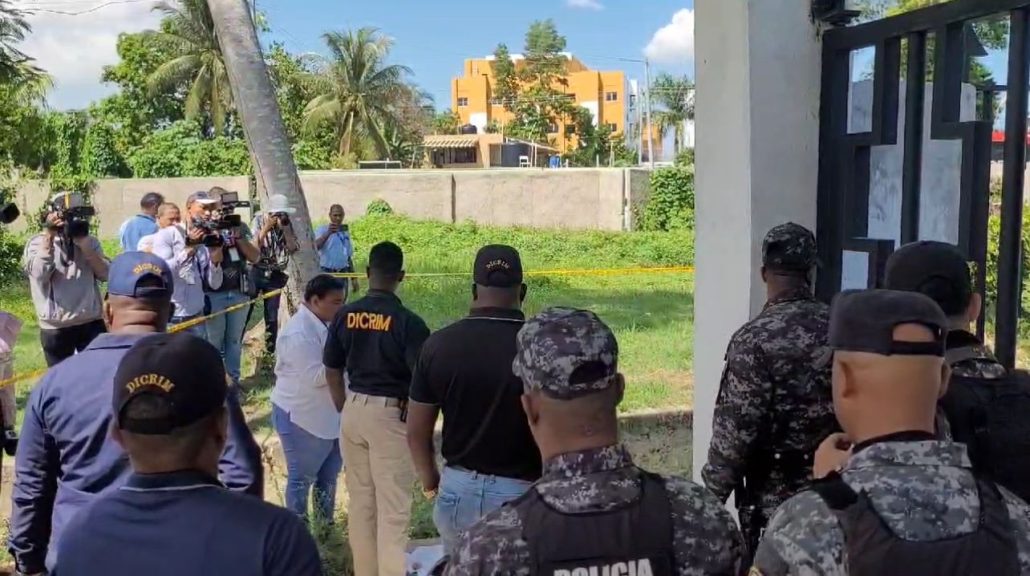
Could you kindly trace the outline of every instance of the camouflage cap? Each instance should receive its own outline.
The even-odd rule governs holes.
[[[763,241],[762,253],[764,266],[776,269],[787,270],[807,271],[817,264],[817,250],[815,237],[813,233],[805,227],[795,223],[791,222],[774,227],[770,230]]]
[[[539,390],[552,398],[570,400],[608,389],[616,379],[618,358],[618,344],[610,328],[592,311],[556,307],[547,309],[526,322],[517,337],[517,352],[513,364],[514,374],[522,380],[526,390]]]

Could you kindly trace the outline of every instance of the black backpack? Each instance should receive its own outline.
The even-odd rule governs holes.
[[[834,474],[824,480],[813,483],[813,489],[836,515],[845,538],[845,559],[848,576],[1017,576],[1021,573],[1017,546],[1007,506],[997,486],[990,482],[977,479],[977,485],[980,501],[980,513],[978,528],[966,536],[926,542],[904,540],[895,534],[876,512],[865,493],[857,494],[847,485],[841,476]]]
[[[576,514],[563,514],[551,508],[533,487],[509,505],[516,510],[522,522],[524,540],[528,543],[531,554],[532,574],[562,575],[581,574],[625,574],[650,573],[656,576],[671,576],[677,573],[673,551],[673,529],[671,507],[663,478],[641,470],[641,496],[636,502],[610,511]]]
[[[947,392],[940,402],[950,424],[954,441],[965,444],[977,474],[997,482],[1026,501],[1030,501],[1030,374],[1018,369],[999,379],[988,379],[952,376]]]

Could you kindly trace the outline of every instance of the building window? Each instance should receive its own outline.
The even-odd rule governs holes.
[[[575,124],[569,124],[565,126],[565,135],[567,136],[574,135],[576,132],[576,128]]]
[[[576,96],[575,94],[564,94],[564,97],[568,100],[573,102],[577,101]]]
[[[556,123],[552,122],[548,124],[548,133],[553,134],[559,133],[558,132],[558,127]]]
[[[468,98],[466,97],[461,97],[457,98],[457,106],[460,107],[467,107],[468,105]]]
[[[608,102],[613,102],[618,101],[618,93],[616,92],[606,92],[605,95],[605,101]]]
[[[477,148],[462,148],[453,150],[453,164],[473,163],[477,162]]]
[[[613,123],[606,123],[605,125],[609,131],[610,133],[614,133],[618,130],[617,124]]]
[[[629,98],[629,104],[630,108],[634,107],[636,103],[636,96],[635,94],[631,94]]]
[[[501,99],[499,98],[491,98],[489,103],[493,106],[501,106],[503,103]]]

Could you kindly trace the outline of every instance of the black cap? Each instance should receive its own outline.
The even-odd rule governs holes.
[[[475,283],[482,286],[504,288],[523,284],[523,270],[520,256],[517,250],[509,246],[501,245],[488,245],[480,249],[475,259],[473,275]]]
[[[194,423],[214,413],[224,405],[228,391],[224,367],[218,350],[204,339],[185,333],[163,333],[149,336],[139,341],[129,350],[120,363],[114,379],[113,406],[119,428],[129,432],[148,435],[167,435],[178,429]],[[134,400],[145,395],[156,396],[168,404],[168,416],[164,418],[146,419],[129,419],[124,416],[126,407]]]
[[[807,272],[817,265],[817,250],[815,236],[810,230],[796,223],[790,222],[774,227],[769,231],[764,239],[762,249],[763,265],[769,268],[777,270]]]
[[[973,294],[972,277],[968,262],[960,250],[952,244],[934,241],[920,241],[903,246],[891,255],[886,264],[885,289],[922,293],[934,300],[949,317],[964,313]]]
[[[160,204],[164,202],[164,198],[161,194],[154,192],[150,192],[141,197],[140,207],[146,209],[156,209]]]
[[[896,355],[909,356],[944,356],[947,327],[947,318],[938,305],[929,298],[918,293],[887,290],[854,290],[840,293],[834,300],[831,309],[829,333],[829,344],[831,351],[842,351],[863,352],[886,356]],[[916,324],[924,326],[933,332],[934,338],[932,342],[918,342],[898,341],[894,340],[894,332],[897,327],[908,324]]]

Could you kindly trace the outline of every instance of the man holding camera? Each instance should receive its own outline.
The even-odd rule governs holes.
[[[99,241],[89,234],[89,219],[94,213],[93,208],[87,205],[81,194],[65,192],[56,195],[51,199],[45,219],[45,229],[26,243],[23,259],[24,270],[29,279],[30,290],[39,323],[41,343],[48,366],[52,366],[72,355],[85,349],[96,336],[105,332],[99,282],[107,280],[108,264]]]
[[[354,273],[353,257],[354,253],[354,247],[348,225],[344,223],[345,213],[343,207],[338,204],[333,204],[329,211],[329,224],[321,226],[315,231],[315,244],[319,254],[320,267],[323,272],[330,274]],[[352,278],[345,282],[345,286],[349,286],[352,291],[356,292],[360,289],[357,278]],[[347,293],[345,288],[345,298]]]
[[[247,263],[257,263],[261,253],[251,241],[251,231],[233,212],[237,207],[250,206],[245,202],[240,202],[237,193],[229,192],[218,186],[209,191],[210,198],[218,199],[216,218],[212,225],[221,238],[221,246],[208,248],[213,253],[218,251],[221,255],[223,278],[220,286],[207,285],[205,291],[208,301],[210,314],[217,314],[206,322],[207,339],[221,353],[226,370],[234,384],[238,384],[241,376],[242,344],[248,316],[248,307],[244,306],[222,314],[218,313],[248,301],[248,286]]]
[[[260,247],[260,259],[254,267],[256,288],[262,292],[279,290],[285,287],[288,277],[284,271],[289,261],[290,255],[297,251],[298,245],[289,216],[295,212],[285,195],[275,194],[269,197],[267,209],[255,216],[251,229],[259,231],[257,240]],[[278,322],[281,294],[264,299],[265,347],[267,354],[274,355],[278,329]]]
[[[159,231],[153,237],[153,254],[165,260],[171,269],[174,279],[174,288],[172,298],[174,310],[170,324],[174,325],[192,321],[205,314],[205,286],[219,288],[223,281],[222,261],[223,255],[221,250],[209,250],[213,246],[220,246],[221,238],[211,225],[217,212],[218,200],[213,198],[205,191],[199,191],[189,196],[186,205],[187,218],[184,226],[170,226]],[[196,324],[186,330],[200,337],[207,337],[204,325]]]

